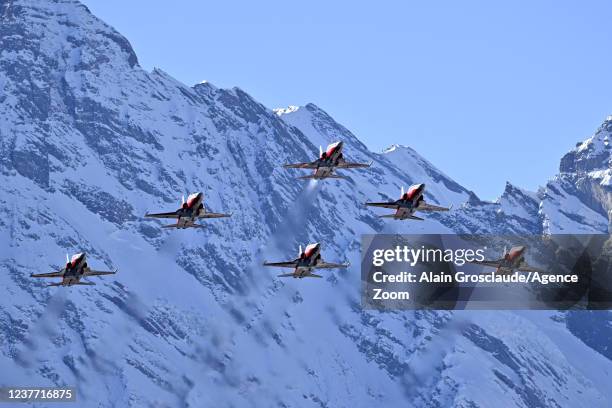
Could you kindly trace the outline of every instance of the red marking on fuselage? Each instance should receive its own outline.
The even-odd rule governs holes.
[[[325,155],[326,158],[330,158],[334,153],[338,152],[341,147],[341,142],[337,142],[330,144],[327,148]]]
[[[307,258],[311,256],[314,252],[317,247],[317,245],[315,244],[311,244],[306,247],[303,254],[303,258]]]
[[[517,248],[512,248],[506,256],[506,259],[510,260],[514,260],[515,259],[523,253],[524,249],[524,247],[515,247]]]
[[[418,194],[422,189],[422,184],[418,184],[420,185],[415,185],[411,186],[405,194],[405,199],[409,200],[413,200]]]
[[[186,205],[187,203],[187,208],[192,208],[193,205],[200,199],[201,195],[200,193],[196,193],[189,196]]]
[[[77,254],[73,255],[70,262],[69,263],[70,268],[75,268],[79,262],[80,261],[81,261],[84,255],[81,253],[82,254]]]

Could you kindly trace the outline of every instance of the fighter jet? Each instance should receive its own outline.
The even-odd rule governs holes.
[[[164,225],[163,228],[175,228],[179,229],[192,228],[203,228],[204,225],[196,224],[197,219],[210,218],[219,218],[230,217],[232,214],[215,213],[206,211],[203,202],[204,196],[202,192],[198,192],[188,196],[186,201],[183,195],[181,206],[177,211],[164,213],[145,214],[145,217],[154,218],[162,218],[177,219],[177,223],[175,224]]]
[[[516,271],[525,272],[538,272],[542,273],[545,271],[528,265],[525,260],[525,252],[527,248],[526,246],[518,246],[510,248],[510,251],[504,250],[502,258],[492,261],[482,260],[484,261],[473,261],[470,263],[496,268],[496,274],[511,274]]]
[[[47,286],[62,286],[85,285],[96,285],[92,282],[84,282],[80,280],[85,277],[116,274],[116,271],[97,271],[90,268],[86,261],[86,253],[77,253],[70,258],[66,253],[66,266],[59,271],[55,272],[38,274],[32,274],[29,276],[36,278],[53,278],[55,277],[62,278],[61,282],[48,284]]]
[[[440,207],[426,203],[423,196],[425,188],[425,184],[424,183],[412,185],[405,193],[403,186],[401,189],[401,195],[399,199],[391,202],[371,202],[365,203],[366,206],[370,206],[388,208],[396,210],[395,214],[383,215],[380,218],[392,218],[398,220],[412,219],[415,220],[422,220],[424,219],[414,215],[415,211],[431,212],[434,211],[449,211],[451,208]]]
[[[284,164],[284,168],[314,169],[313,174],[305,176],[299,177],[299,179],[312,179],[341,178],[346,178],[343,176],[334,174],[334,170],[339,169],[364,168],[370,167],[372,163],[363,163],[347,162],[344,158],[342,151],[343,145],[342,140],[329,145],[325,152],[320,145],[320,151],[319,158],[312,162],[289,164]]]
[[[347,268],[349,264],[328,263],[323,261],[321,256],[319,243],[315,243],[307,245],[303,252],[300,244],[298,258],[290,261],[282,262],[264,262],[264,266],[288,268],[294,268],[294,272],[290,273],[278,275],[280,277],[284,277],[303,278],[307,277],[322,278],[322,276],[311,272],[313,271],[311,270],[319,268],[324,269]]]

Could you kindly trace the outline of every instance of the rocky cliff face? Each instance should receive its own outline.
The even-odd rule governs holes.
[[[611,148],[609,141],[612,130],[612,117],[609,116],[592,137],[577,145],[575,149],[567,154],[561,159],[560,168],[560,174],[546,185],[544,204],[544,209],[557,214],[558,220],[547,219],[547,226],[553,231],[558,231],[581,229],[585,232],[592,228],[601,231],[609,231],[610,220],[612,220],[612,173]],[[571,211],[580,205],[588,208],[580,211]],[[553,208],[562,203],[562,208]]]
[[[586,314],[489,312],[374,312],[360,309],[359,235],[378,232],[464,232],[493,233],[589,232],[606,230],[610,203],[607,125],[562,160],[561,174],[535,194],[509,184],[497,203],[481,201],[408,147],[394,146],[382,153],[371,153],[358,138],[315,105],[272,111],[239,89],[220,89],[207,82],[188,87],[162,71],[145,72],[126,39],[72,0],[0,0],[0,247],[0,283],[5,290],[0,302],[0,383],[20,385],[77,385],[81,403],[102,406],[202,406],[367,407],[385,405],[487,407],[493,399],[503,406],[601,406],[610,399],[611,360],[604,346],[610,335],[609,312]],[[352,269],[328,272],[323,281],[282,281],[260,266],[264,259],[285,259],[307,241],[321,241],[327,260],[351,260]],[[391,223],[361,204],[367,200],[395,198],[402,186],[425,181],[428,201],[454,205],[454,212],[431,215],[422,223]],[[282,169],[282,163],[311,160],[320,145],[342,139],[349,159],[374,162],[372,169],[346,172],[350,179],[305,184],[295,178],[300,172]],[[199,231],[163,231],[159,222],[142,219],[147,210],[175,210],[183,193],[204,190],[207,206],[216,211],[233,212],[232,219],[208,221]],[[99,285],[91,288],[46,288],[28,275],[60,267],[66,252],[87,251],[92,267],[120,269],[115,277],[94,280]]]

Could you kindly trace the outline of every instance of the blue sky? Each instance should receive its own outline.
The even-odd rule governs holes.
[[[179,2],[132,0],[84,0],[85,5],[131,40],[143,68],[159,67],[188,85],[207,80],[221,87],[239,86],[270,108],[315,103],[356,134],[375,152],[393,143],[408,144],[450,176],[485,199],[492,199],[501,194],[506,180],[533,190],[556,173],[560,157],[579,141],[591,135],[612,110],[612,2],[594,0],[587,2],[542,0],[534,1],[357,1],[222,1],[183,0]]]

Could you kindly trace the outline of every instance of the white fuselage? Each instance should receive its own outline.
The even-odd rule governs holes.
[[[411,186],[408,191],[403,194],[396,202],[398,206],[395,216],[396,219],[403,219],[408,218],[413,215],[416,210],[418,210],[419,203],[423,200],[423,197],[425,188],[425,184],[416,184],[418,185]]]
[[[337,142],[330,145],[325,152],[322,153],[317,161],[317,166],[318,166],[315,170],[313,175],[315,179],[321,179],[326,178],[332,175],[336,167],[343,158],[342,154],[343,142]]]
[[[200,215],[202,215],[205,211],[203,204],[203,194],[202,192],[190,195],[187,200],[178,211],[177,228],[188,228],[193,225]]]
[[[300,278],[304,277],[310,274],[312,271],[321,260],[320,245],[318,244],[311,244],[304,250],[296,260],[296,265],[294,271],[294,276]]]
[[[514,272],[524,261],[524,255],[526,247],[521,246],[511,248],[508,252],[503,255],[502,261],[498,267],[496,273],[501,274],[510,274]]]
[[[63,273],[61,285],[64,286],[70,286],[79,282],[81,278],[82,278],[87,267],[86,257],[86,253],[81,253],[73,256],[71,260],[68,262],[63,270]]]

